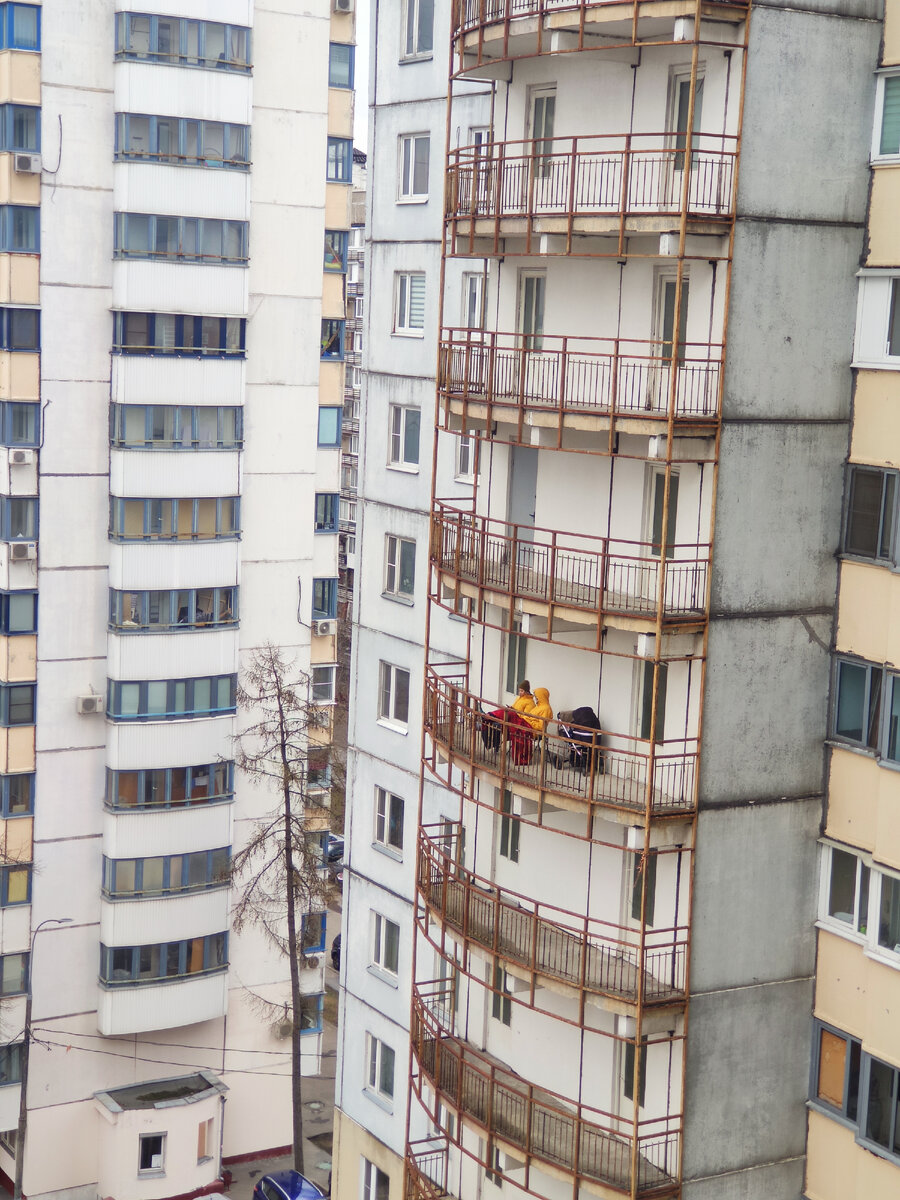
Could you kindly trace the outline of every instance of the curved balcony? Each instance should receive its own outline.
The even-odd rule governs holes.
[[[670,1004],[683,1002],[687,944],[687,927],[646,929],[642,951],[639,931],[563,910],[497,887],[493,883],[461,868],[444,848],[443,826],[435,826],[433,835],[426,826],[420,829],[417,881],[418,890],[432,914],[455,933],[490,953],[547,979],[626,1003]]]
[[[545,807],[585,811],[597,807],[619,813],[632,823],[641,816],[679,816],[693,812],[697,761],[697,739],[671,740],[654,744],[638,738],[573,726],[569,727],[583,738],[578,745],[555,732],[556,722],[549,722],[543,737],[524,727],[516,714],[505,708],[499,718],[488,715],[491,710],[499,712],[496,702],[483,701],[466,690],[465,664],[426,665],[424,723],[432,742],[424,760],[434,775],[455,789],[450,768],[455,767],[471,776],[475,771],[485,773],[496,786],[537,801],[539,815]]]
[[[454,76],[489,71],[500,62],[539,55],[616,46],[638,46],[660,41],[674,40],[675,20],[694,17],[698,14],[695,0],[563,0],[454,0],[451,19],[454,54]],[[700,10],[702,19],[737,24],[745,18],[748,10],[747,0],[703,0]]]
[[[633,1155],[635,1126],[631,1117],[607,1113],[536,1087],[495,1059],[447,1031],[437,1018],[440,1003],[416,986],[413,997],[411,1040],[413,1055],[438,1097],[458,1111],[461,1120],[523,1152],[527,1157],[552,1169],[629,1195],[665,1195],[677,1187],[680,1150],[680,1117],[670,1116],[637,1122],[637,1155]],[[633,1160],[638,1170],[633,1182]]]
[[[491,603],[508,609],[512,600],[520,601],[523,610],[547,618],[547,641],[565,640],[553,627],[563,621],[596,629],[598,640],[602,626],[624,621],[628,626],[655,623],[660,602],[664,621],[669,625],[696,625],[704,619],[709,563],[709,544],[671,546],[663,559],[650,544],[505,523],[437,500],[433,503],[430,558],[437,571],[472,594],[484,593]]]
[[[674,355],[672,342],[544,336],[534,339],[515,333],[448,328],[441,333],[438,386],[443,405],[443,427],[448,429],[451,416],[466,432],[473,428],[490,430],[495,422],[519,428],[534,427],[557,430],[557,444],[562,445],[565,432],[607,430],[612,423],[618,432],[663,435],[671,413],[679,436],[697,433],[708,437],[718,419],[722,344],[686,343]]]
[[[407,1144],[405,1159],[406,1176],[405,1193],[405,1200],[453,1200],[447,1186],[448,1158],[447,1139],[430,1138]]]
[[[677,229],[684,214],[692,233],[722,234],[734,211],[737,140],[734,136],[694,133],[689,148],[678,147],[673,133],[596,135],[498,142],[485,146],[463,147],[449,152],[445,215],[450,255],[548,254],[580,253],[619,256],[627,253],[626,237],[641,233],[656,235]],[[575,248],[574,238],[585,244]],[[605,239],[604,245],[588,239]]]

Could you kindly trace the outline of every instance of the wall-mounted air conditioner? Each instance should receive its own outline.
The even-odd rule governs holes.
[[[16,173],[29,174],[40,174],[42,169],[41,158],[40,154],[32,153],[16,153],[14,156],[14,169]]]

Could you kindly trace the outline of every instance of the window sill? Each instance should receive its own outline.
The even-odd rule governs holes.
[[[391,337],[419,340],[424,340],[424,330],[398,329],[396,328],[391,331]]]
[[[418,194],[411,196],[398,196],[395,203],[399,206],[416,205],[426,205],[429,199],[429,194]]]
[[[408,607],[414,607],[414,597],[408,596],[398,593],[382,592],[382,598],[395,603]]]
[[[877,370],[900,371],[900,358],[896,359],[888,359],[875,361],[855,360],[851,361],[851,368],[859,370]]]
[[[401,55],[398,61],[400,66],[411,65],[417,63],[432,61],[434,56],[432,51],[417,54]]]
[[[161,1179],[166,1177],[166,1173],[164,1169],[155,1169],[153,1170],[139,1170],[137,1178],[141,1180],[154,1179]]]
[[[377,724],[403,736],[407,736],[408,732],[408,724],[393,721],[387,718],[377,718]]]
[[[363,1093],[367,1098],[388,1114],[393,1115],[394,1109],[393,1100],[383,1096],[367,1086],[363,1086]]]
[[[399,850],[382,842],[374,841],[371,844],[373,849],[377,852],[401,864],[403,860],[402,851]]]
[[[807,1110],[823,1115],[841,1125],[856,1134],[858,1127],[856,1122],[845,1117],[840,1113],[826,1105],[814,1099],[807,1099],[806,1104]]]
[[[213,631],[237,631],[239,627],[239,622],[232,621],[219,623],[184,624],[162,627],[122,626],[108,626],[108,632],[112,634],[130,636],[142,634],[154,636],[162,634],[182,634]]]
[[[820,918],[814,923],[817,929],[831,933],[855,944],[864,950],[868,943],[866,935],[860,933],[849,924],[826,918]]]
[[[900,952],[892,952],[884,947],[873,947],[867,944],[862,951],[866,957],[893,970],[900,970]]]
[[[368,973],[388,986],[398,990],[399,985],[398,977],[375,964],[370,964],[366,967]]]
[[[418,475],[420,469],[418,464],[408,464],[400,462],[388,462],[387,469],[404,473],[411,475]]]

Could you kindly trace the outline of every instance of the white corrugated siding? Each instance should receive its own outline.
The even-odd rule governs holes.
[[[181,67],[119,60],[115,65],[114,99],[115,111],[177,116],[247,124],[251,124],[251,77],[243,73],[202,69],[188,70]],[[209,3],[178,4],[178,15],[189,17],[193,7],[202,18],[209,19]],[[233,7],[247,7],[232,0],[216,0],[217,20],[231,20],[220,13]],[[248,24],[246,20],[235,19],[235,23]],[[162,9],[155,7],[152,11],[162,13]]]
[[[243,404],[246,360],[238,358],[229,359],[151,356],[112,355],[111,399],[119,404],[157,404],[163,401],[173,404],[209,404],[234,406]]]
[[[236,731],[236,723],[233,715],[208,718],[178,721],[119,723],[108,723],[107,751],[107,764],[111,769],[130,770],[178,765],[188,766],[215,762],[220,758],[231,759],[233,755],[233,735]]]
[[[238,583],[239,541],[212,541],[187,543],[159,542],[111,543],[109,549],[109,578],[111,587],[117,589],[154,590],[174,588],[226,586]],[[4,543],[0,543],[0,568],[2,568]],[[20,564],[13,564],[16,572],[22,569]],[[18,587],[29,587],[28,582],[21,582]]]
[[[105,1036],[180,1027],[223,1016],[227,1009],[227,971],[214,975],[150,985],[112,989],[98,988],[98,1029]]]
[[[137,497],[193,497],[234,496],[240,494],[240,455],[238,451],[215,450],[201,451],[149,451],[112,449],[110,456],[110,490],[113,495]]]
[[[114,207],[116,212],[132,212],[229,219],[247,221],[250,217],[250,193],[249,172],[226,168],[193,167],[151,162],[120,161],[115,164]]]
[[[182,853],[231,845],[233,838],[233,804],[228,801],[175,809],[107,811],[104,818],[103,853],[111,858],[124,858]]]
[[[218,266],[214,264],[176,263],[148,261],[120,260],[113,263],[112,307],[116,309],[130,311],[168,312],[246,317],[248,311],[248,270],[241,266]]]
[[[238,630],[233,628],[168,633],[128,634],[110,633],[108,637],[108,675],[110,679],[129,680],[189,678],[235,673],[238,666]]]
[[[157,897],[150,899],[120,900],[113,901],[104,898],[101,902],[100,941],[107,946],[131,946],[148,945],[203,936],[220,932],[228,928],[230,890],[227,886],[186,895]]]

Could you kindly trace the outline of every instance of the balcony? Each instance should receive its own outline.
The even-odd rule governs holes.
[[[628,239],[637,234],[657,235],[677,230],[684,215],[690,233],[723,235],[733,214],[737,139],[733,136],[693,133],[688,147],[677,146],[674,133],[600,135],[501,142],[455,149],[449,154],[445,213],[448,253],[453,255],[548,254],[582,254],[621,257],[629,252]]]
[[[405,1200],[454,1200],[447,1188],[448,1149],[445,1138],[442,1144],[438,1145],[440,1139],[436,1137],[408,1144],[405,1157],[406,1175]]]
[[[472,74],[489,78],[496,77],[498,63],[541,54],[649,44],[674,40],[676,19],[692,19],[698,14],[695,0],[522,0],[453,0],[452,27],[455,75]],[[726,26],[741,23],[749,9],[746,0],[703,0],[699,9],[704,22],[715,21],[724,38],[719,44],[728,44],[725,38],[738,36]]]
[[[518,525],[492,519],[436,499],[433,503],[430,558],[442,581],[453,580],[452,587],[508,610],[511,606],[546,619],[546,640],[565,643],[567,630],[583,631],[586,626],[595,631],[598,650],[603,626],[654,627],[659,609],[668,628],[700,625],[705,611],[709,560],[709,544],[670,546],[664,559],[653,544]]]
[[[453,766],[470,777],[477,771],[487,775],[493,784],[535,802],[539,822],[545,809],[562,808],[591,815],[597,807],[635,824],[642,817],[678,817],[692,812],[695,805],[697,739],[672,739],[655,744],[635,737],[571,726],[584,740],[577,754],[572,740],[553,732],[556,722],[550,722],[544,735],[536,737],[531,729],[525,729],[507,709],[500,718],[487,715],[499,705],[475,697],[466,688],[465,663],[428,664],[425,669],[424,722],[433,744],[424,761],[434,775],[456,791],[460,785],[449,770]]]
[[[634,1122],[631,1116],[621,1116],[578,1104],[534,1086],[495,1059],[454,1036],[441,1025],[432,996],[417,986],[414,992],[411,1035],[413,1057],[435,1090],[436,1096],[458,1111],[461,1119],[552,1169],[627,1195],[670,1195],[677,1191],[680,1149],[680,1118],[672,1116]],[[637,1153],[633,1154],[636,1129]]]
[[[626,1003],[670,1004],[683,1002],[687,944],[687,927],[646,929],[642,951],[639,931],[569,912],[505,891],[461,868],[448,851],[442,825],[420,829],[417,886],[430,911],[451,930],[490,953],[546,979]]]
[[[609,431],[654,435],[665,434],[670,415],[679,436],[694,434],[709,437],[719,416],[719,388],[722,358],[722,344],[688,343],[679,347],[676,359],[671,342],[541,336],[539,341],[519,334],[444,328],[440,346],[438,385],[443,407],[443,427],[448,429],[451,416],[464,432],[474,428],[490,430],[495,422],[518,428],[521,443],[524,428],[538,427],[557,431],[557,445],[561,447],[566,433]]]

